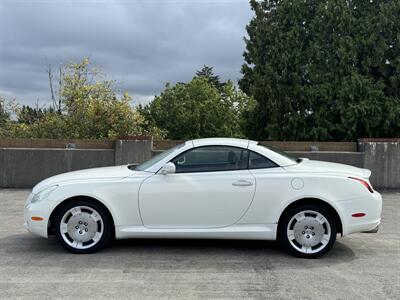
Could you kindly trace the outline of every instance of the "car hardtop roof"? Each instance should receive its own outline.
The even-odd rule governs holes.
[[[244,148],[247,148],[249,144],[256,144],[259,142],[245,139],[231,138],[221,138],[215,137],[217,138],[205,138],[188,141],[188,143],[192,142],[194,147],[210,145],[221,145],[232,146],[236,146]]]

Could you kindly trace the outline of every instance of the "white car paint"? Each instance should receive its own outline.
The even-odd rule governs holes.
[[[213,172],[190,173],[172,174],[175,176],[152,176],[144,180],[140,189],[139,198],[139,206],[144,225],[150,228],[214,228],[230,226],[236,223],[242,217],[249,207],[253,198],[255,191],[255,179],[248,170],[241,170],[239,171]],[[246,182],[250,185],[240,186],[241,182]],[[239,185],[231,185],[236,183]]]
[[[126,166],[99,168],[66,173],[48,178],[34,187],[25,207],[25,224],[29,231],[43,237],[48,237],[48,227],[52,225],[49,221],[54,210],[65,201],[72,198],[85,196],[102,203],[110,211],[115,227],[115,238],[157,237],[172,238],[226,238],[276,240],[277,225],[282,213],[293,202],[307,198],[315,198],[324,201],[334,208],[340,218],[343,229],[342,235],[374,229],[380,222],[382,199],[378,192],[371,192],[359,182],[348,177],[361,178],[368,182],[371,171],[345,165],[304,159],[299,163],[259,145],[253,141],[234,139],[214,138],[189,141],[165,154],[161,160],[140,171],[132,171]],[[251,150],[268,158],[279,166],[273,168],[210,172],[169,174],[163,175],[158,172],[164,165],[181,153],[190,149],[210,145],[227,145]],[[54,186],[58,186],[47,198],[39,202],[31,203],[32,198],[40,192]],[[365,217],[355,218],[351,215],[358,212],[366,213]],[[32,221],[33,216],[42,217],[43,221]]]

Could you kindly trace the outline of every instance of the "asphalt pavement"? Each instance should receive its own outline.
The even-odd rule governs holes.
[[[0,298],[45,299],[63,298],[74,299],[106,299],[182,298],[186,299],[199,298],[294,299],[400,299],[400,192],[383,193],[384,201],[383,218],[379,233],[373,234],[361,233],[338,239],[332,250],[324,257],[312,260],[294,258],[281,251],[275,242],[251,241],[179,240],[131,240],[117,241],[110,247],[98,253],[87,255],[75,255],[64,251],[54,238],[46,239],[34,236],[23,228],[23,205],[30,190],[0,189]]]

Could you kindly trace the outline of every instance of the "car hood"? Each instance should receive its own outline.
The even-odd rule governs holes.
[[[116,166],[106,167],[87,169],[75,171],[64,173],[50,177],[40,182],[33,188],[32,193],[36,193],[48,187],[59,184],[67,182],[86,180],[100,180],[121,179],[132,175],[144,173],[140,171],[133,171],[128,168],[128,165],[123,165],[121,166]]]
[[[367,169],[364,169],[348,165],[337,163],[305,159],[302,159],[302,161],[295,165],[284,167],[286,170],[296,172],[315,173],[332,174],[350,176],[354,176],[360,178],[368,179],[371,175],[371,171]]]

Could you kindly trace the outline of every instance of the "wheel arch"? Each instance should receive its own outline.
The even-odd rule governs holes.
[[[337,233],[339,233],[343,236],[343,224],[340,216],[336,209],[329,203],[325,201],[318,198],[308,197],[306,198],[302,198],[288,204],[282,212],[279,218],[278,223],[278,232],[279,232],[283,217],[292,209],[300,205],[302,205],[313,204],[322,206],[329,211],[332,215],[334,219],[335,223],[337,227]]]
[[[115,235],[115,223],[113,215],[108,207],[101,201],[91,196],[83,195],[80,195],[76,196],[70,197],[59,203],[57,205],[53,210],[50,215],[48,223],[48,235],[54,235],[54,220],[59,210],[64,206],[69,203],[79,200],[88,200],[94,202],[99,205],[108,213],[110,218],[112,222],[113,232],[114,237]]]

